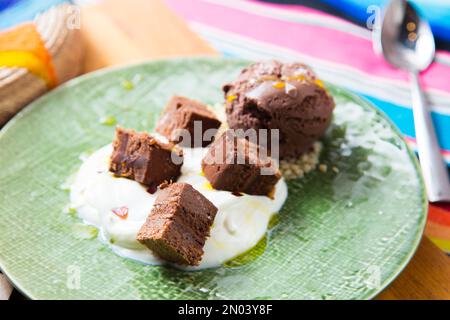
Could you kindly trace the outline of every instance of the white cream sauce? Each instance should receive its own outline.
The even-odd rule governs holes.
[[[88,224],[94,225],[99,228],[102,239],[111,246],[114,252],[121,256],[150,264],[163,264],[164,262],[153,255],[149,249],[136,241],[136,235],[148,216],[159,191],[151,194],[140,184],[130,179],[114,177],[108,169],[112,146],[107,145],[94,153],[85,160],[81,167],[71,188],[71,206],[77,210],[79,216]],[[186,268],[190,270],[216,267],[250,249],[265,235],[270,218],[280,210],[287,197],[287,187],[283,178],[277,183],[273,199],[265,196],[256,196],[248,195],[236,196],[229,192],[212,189],[206,178],[201,174],[201,161],[208,148],[184,148],[184,162],[182,168],[182,173],[178,181],[190,184],[207,198],[219,209],[211,230],[211,234],[204,245],[204,255],[199,266]],[[125,220],[114,214],[112,210],[121,207],[128,207],[128,215]]]

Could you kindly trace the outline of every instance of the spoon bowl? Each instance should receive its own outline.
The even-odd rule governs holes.
[[[380,48],[385,58],[391,65],[409,72],[411,80],[412,100],[416,138],[421,167],[427,190],[428,198],[431,202],[450,201],[450,181],[446,165],[442,158],[431,115],[428,109],[427,102],[420,86],[419,73],[429,67],[435,57],[435,44],[432,31],[427,21],[422,18],[411,4],[406,0],[391,0],[385,11],[381,29],[381,34],[375,38],[375,47]]]
[[[433,35],[430,26],[427,21],[422,19],[414,8],[409,2],[402,0],[395,0],[390,3],[385,13],[381,30],[381,45],[384,56],[390,64],[398,68],[410,71],[416,72],[425,70],[433,61],[435,54],[435,44]]]

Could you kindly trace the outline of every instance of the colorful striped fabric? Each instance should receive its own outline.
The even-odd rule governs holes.
[[[369,30],[351,23],[345,20],[305,6],[265,3],[252,0],[166,0],[167,4],[176,12],[187,20],[191,27],[195,31],[225,56],[253,59],[254,60],[272,58],[284,60],[299,60],[311,65],[324,80],[341,85],[359,94],[372,102],[390,117],[404,134],[411,147],[415,149],[415,136],[408,78],[406,73],[391,67],[379,56],[375,54],[372,45],[372,36]],[[443,155],[450,165],[450,53],[438,50],[436,62],[422,75],[421,79],[429,99]],[[427,234],[442,248],[450,252],[450,206],[431,206]]]

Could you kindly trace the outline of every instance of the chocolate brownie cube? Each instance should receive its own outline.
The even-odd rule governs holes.
[[[185,265],[190,265],[194,266],[199,264],[202,258],[204,245],[209,233],[218,209],[206,198],[189,184],[185,183],[173,183],[161,190],[156,200],[152,210],[145,223],[141,228],[137,236],[137,240],[149,248],[158,256],[170,262]]]
[[[211,145],[206,155],[202,160],[202,169],[205,176],[209,181],[213,188],[220,190],[224,190],[239,193],[241,192],[252,195],[270,195],[281,176],[276,164],[273,159],[268,156],[262,151],[258,145],[249,141],[243,137],[238,137],[233,130],[227,130]]]
[[[197,101],[180,96],[173,96],[167,104],[163,114],[156,127],[156,131],[166,137],[172,142],[185,147],[205,147],[211,143],[213,137],[217,131],[221,124],[213,112],[209,110],[207,106]],[[204,133],[210,129],[211,137],[204,137]],[[199,129],[194,130],[196,121]],[[189,136],[184,135],[189,132]]]
[[[159,141],[145,132],[138,132],[121,128],[116,128],[116,136],[113,145],[113,150],[110,161],[110,171],[117,176],[128,178],[148,186],[156,186],[165,181],[174,181],[180,176],[183,159],[183,153],[176,146],[170,143],[166,144]]]

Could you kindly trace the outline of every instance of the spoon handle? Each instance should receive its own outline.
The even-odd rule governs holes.
[[[427,191],[429,201],[433,202],[444,201],[450,201],[450,180],[446,165],[440,153],[440,149],[433,124],[431,114],[428,109],[425,98],[420,86],[418,73],[411,71],[412,100],[415,128],[418,151],[423,175]]]

